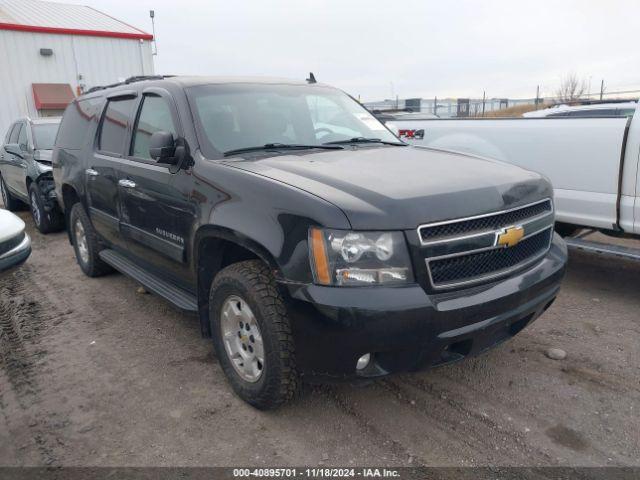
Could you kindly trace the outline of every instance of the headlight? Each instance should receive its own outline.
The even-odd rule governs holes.
[[[315,282],[324,285],[351,286],[401,284],[412,282],[413,276],[407,245],[402,232],[366,232],[310,228],[309,233],[309,240],[311,263]]]

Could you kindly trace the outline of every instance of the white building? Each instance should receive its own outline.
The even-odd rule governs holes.
[[[132,76],[153,74],[152,35],[89,7],[32,0],[0,0],[0,138],[2,139],[11,122],[21,115],[35,117],[61,114],[66,105],[73,97],[94,86],[115,83]]]

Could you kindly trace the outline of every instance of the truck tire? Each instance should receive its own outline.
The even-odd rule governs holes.
[[[562,237],[569,237],[573,235],[578,232],[581,228],[577,226],[560,222],[556,222],[554,228],[555,231]]]
[[[211,286],[209,300],[209,315],[214,346],[221,366],[232,387],[238,396],[254,407],[263,410],[273,409],[293,399],[300,390],[301,380],[296,370],[294,344],[290,323],[283,300],[277,289],[274,277],[267,265],[257,260],[249,260],[230,265],[218,273]]]
[[[29,189],[30,208],[34,223],[39,231],[44,234],[61,230],[64,225],[64,218],[56,207],[47,212],[44,206],[44,202],[41,191],[37,183],[32,182]]]
[[[96,277],[101,276],[112,271],[110,266],[100,259],[99,254],[101,248],[94,229],[81,203],[75,203],[71,209],[69,227],[77,261],[80,267],[85,274],[90,277]]]
[[[23,208],[24,204],[20,201],[12,196],[5,184],[4,180],[0,174],[0,189],[3,202],[6,209],[13,212],[17,211]]]

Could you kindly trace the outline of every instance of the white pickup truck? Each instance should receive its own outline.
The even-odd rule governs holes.
[[[640,103],[632,117],[573,118],[568,117],[542,118],[506,118],[395,120],[387,122],[387,126],[396,131],[401,138],[415,145],[475,154],[514,164],[546,175],[554,185],[557,217],[557,231],[567,236],[582,228],[597,230],[610,235],[640,237]]]

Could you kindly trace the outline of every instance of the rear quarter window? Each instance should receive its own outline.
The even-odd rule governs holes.
[[[103,100],[99,97],[77,100],[68,105],[64,113],[56,139],[55,143],[57,147],[74,150],[83,148],[87,140],[89,131],[92,129],[96,122],[94,121],[99,113],[99,108]]]

